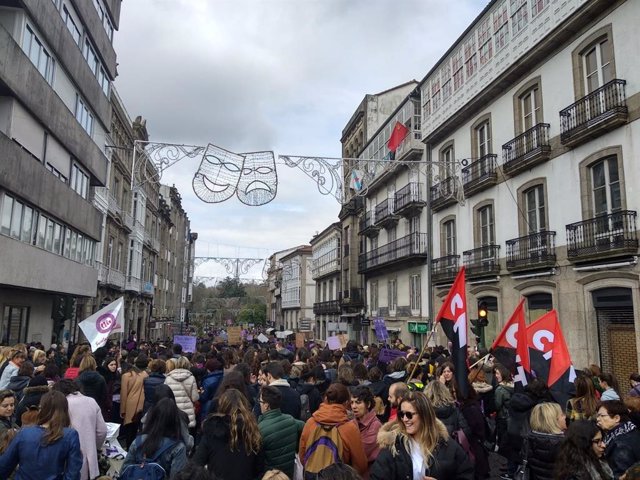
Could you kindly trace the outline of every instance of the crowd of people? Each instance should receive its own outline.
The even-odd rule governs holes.
[[[577,372],[574,396],[565,404],[558,404],[542,379],[534,379],[525,386],[514,384],[511,371],[480,352],[469,356],[468,389],[456,382],[455,368],[445,347],[430,348],[423,354],[398,342],[384,349],[396,349],[391,361],[382,361],[381,345],[360,345],[350,340],[344,349],[334,350],[313,343],[297,348],[273,337],[269,343],[245,342],[238,347],[199,338],[195,352],[183,352],[180,344],[136,342],[110,343],[92,352],[88,344],[78,344],[68,351],[54,344],[46,351],[41,344],[0,347],[0,478],[20,480],[71,480],[159,478],[179,480],[244,480],[261,479],[482,480],[490,476],[490,454],[506,458],[502,479],[612,480],[640,478],[640,374],[631,374],[628,391],[620,388],[616,378],[593,365]],[[113,478],[106,475],[114,470],[100,453],[107,436],[108,424],[119,424],[117,440],[127,454]]]

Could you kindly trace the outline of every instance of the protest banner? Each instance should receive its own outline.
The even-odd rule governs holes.
[[[341,344],[340,339],[338,336],[329,336],[331,337],[327,337],[326,343],[330,350],[337,350],[341,348]]]
[[[374,319],[374,327],[376,336],[379,341],[383,341],[388,339],[389,335],[386,327],[384,318],[379,317]]]
[[[238,345],[242,343],[242,328],[238,326],[227,327],[228,341],[228,345]]]
[[[295,344],[296,348],[303,348],[305,345],[305,334],[299,332],[295,334]]]
[[[181,344],[183,352],[192,352],[190,353],[196,352],[196,345],[197,337],[193,336],[174,335],[173,340],[173,344]]]
[[[379,362],[387,364],[399,357],[406,357],[406,353],[399,350],[384,348],[380,350],[378,358]]]

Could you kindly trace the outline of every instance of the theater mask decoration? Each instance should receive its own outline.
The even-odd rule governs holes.
[[[242,153],[241,155],[246,158],[237,187],[236,195],[241,202],[250,206],[258,206],[266,204],[270,202],[276,197],[277,191],[277,175],[274,152],[270,151]]]
[[[204,154],[200,165],[193,179],[192,185],[196,196],[206,203],[220,203],[227,200],[236,193],[239,181],[245,165],[245,156],[228,151],[214,145],[209,144]]]

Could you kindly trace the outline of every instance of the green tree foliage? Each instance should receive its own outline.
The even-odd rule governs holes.
[[[232,298],[245,297],[247,294],[244,286],[239,279],[228,276],[217,284],[218,298]]]
[[[266,305],[263,303],[255,303],[244,306],[239,312],[237,317],[236,322],[241,324],[245,324],[264,325],[266,322]]]

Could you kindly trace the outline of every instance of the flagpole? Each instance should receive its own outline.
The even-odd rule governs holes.
[[[434,334],[436,329],[437,323],[436,323],[431,331],[424,344],[412,370],[408,378],[407,379],[407,383],[412,379],[415,372],[417,368],[419,363],[423,356],[428,345]]]
[[[489,353],[483,357],[476,362],[468,368],[470,369],[474,368],[476,366],[480,363],[483,362],[483,363],[487,361],[485,360],[492,354],[490,353]]]

